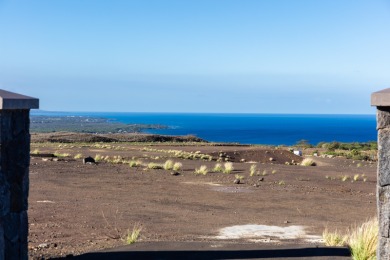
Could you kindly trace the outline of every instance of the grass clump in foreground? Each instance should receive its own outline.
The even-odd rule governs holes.
[[[323,237],[326,245],[331,246],[348,246],[351,252],[352,258],[355,260],[371,260],[376,259],[376,252],[378,244],[378,230],[379,230],[377,218],[372,218],[360,226],[356,226],[345,235],[343,235],[336,231],[332,233],[326,229],[323,233]]]
[[[376,259],[376,252],[378,241],[378,229],[379,231],[378,223],[378,219],[374,218],[364,223],[359,227],[355,227],[350,236],[348,240],[348,246],[350,247],[352,258],[356,260],[367,259]]]
[[[139,224],[135,224],[132,231],[128,230],[126,235],[122,239],[125,243],[125,244],[129,245],[135,243],[138,239],[142,230],[142,228]]]
[[[194,173],[198,175],[198,174],[207,175],[208,171],[207,166],[203,165],[201,166],[199,167],[201,168],[196,168],[194,172]]]
[[[309,158],[305,158],[301,163],[301,166],[316,166],[316,162]]]

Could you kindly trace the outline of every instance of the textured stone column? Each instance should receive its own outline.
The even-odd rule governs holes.
[[[377,185],[377,203],[379,226],[379,243],[377,253],[377,259],[390,259],[390,88],[372,94],[371,99],[371,105],[377,107],[377,119],[378,141],[378,162]]]
[[[38,108],[40,100],[25,96],[2,90],[0,90],[0,259],[28,259],[28,218],[27,214],[28,204],[29,180],[30,141],[29,126],[29,111],[33,108]]]

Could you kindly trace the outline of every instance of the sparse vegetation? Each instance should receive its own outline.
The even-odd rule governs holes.
[[[223,170],[222,164],[218,163],[217,163],[212,170],[214,172],[223,172],[224,168]]]
[[[323,233],[322,236],[324,240],[325,245],[328,246],[344,246],[346,242],[347,237],[345,235],[341,235],[337,230],[333,232],[331,232],[326,228]]]
[[[40,150],[39,149],[35,149],[30,153],[33,154],[40,154]]]
[[[306,158],[301,162],[301,166],[316,166],[316,162],[310,158]]]
[[[142,166],[142,161],[138,160],[132,160],[129,162],[129,166],[132,167],[138,167]]]
[[[250,168],[250,176],[254,176],[255,175],[257,170],[257,166],[254,164],[252,164]]]
[[[354,228],[349,236],[348,241],[348,245],[351,251],[352,258],[355,260],[368,259],[366,260],[372,259],[376,259],[376,251],[378,243],[378,219],[374,218],[364,223],[360,226]]]
[[[75,159],[80,159],[84,156],[80,153],[79,153],[75,155],[74,158]]]
[[[98,162],[104,159],[104,157],[99,154],[96,154],[94,158],[95,162]]]
[[[286,183],[282,180],[278,182],[279,185],[284,186],[285,184]]]
[[[174,165],[174,162],[172,160],[168,160],[164,163],[163,168],[166,170],[172,170]]]
[[[207,175],[208,171],[207,166],[203,165],[201,166],[199,167],[201,168],[196,168],[194,172],[194,173],[198,175],[198,174]]]
[[[163,165],[161,164],[156,163],[152,162],[151,162],[147,164],[147,168],[150,169],[163,169]]]
[[[243,175],[236,174],[235,177],[237,179],[241,181],[242,180],[245,178]]]
[[[61,153],[56,151],[54,154],[54,156],[59,157],[69,157],[72,156],[68,153]]]
[[[155,152],[169,154],[174,157],[182,159],[197,160],[201,160],[210,161],[213,159],[211,155],[205,154],[200,153],[200,151],[192,152],[188,152],[180,150],[168,150],[149,148],[145,147],[141,150],[151,152]]]
[[[132,231],[128,230],[126,235],[122,239],[125,243],[125,244],[129,245],[135,243],[139,238],[140,234],[142,230],[142,228],[139,224],[135,224]]]
[[[228,162],[224,163],[224,168],[223,173],[229,174],[232,173],[233,169],[234,171],[233,163],[231,162]]]
[[[177,162],[175,164],[174,162],[173,169],[175,171],[180,171],[181,170],[183,165],[181,164],[183,163]]]
[[[348,231],[347,234],[344,235],[337,231],[333,232],[329,232],[326,228],[323,234],[323,238],[327,246],[349,246],[353,260],[371,260],[376,259],[376,252],[378,244],[378,220],[375,218],[373,218],[359,226],[356,226]]]
[[[323,154],[333,156],[340,156],[344,157],[348,159],[361,160],[377,160],[376,152],[378,147],[376,141],[371,142],[363,143],[347,143],[333,142],[329,143],[321,142],[316,146],[320,148],[326,149],[328,150],[322,153]]]

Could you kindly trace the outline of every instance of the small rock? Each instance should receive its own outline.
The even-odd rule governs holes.
[[[246,162],[246,160],[245,159],[241,159],[240,162]]]
[[[240,179],[235,179],[234,182],[234,184],[240,184]]]
[[[270,156],[269,161],[275,161],[275,159],[271,157]]]
[[[259,185],[257,184],[252,185],[255,187],[259,187]]]
[[[287,220],[283,222],[286,224],[291,223]]]
[[[45,243],[41,243],[43,244],[39,244],[38,247],[39,248],[48,248],[49,246],[49,244]]]
[[[55,162],[59,161],[59,158],[53,158],[52,161],[57,161]]]
[[[95,163],[95,159],[89,156],[89,157],[84,158],[83,161],[84,164],[89,163],[91,163],[89,164]]]
[[[264,178],[262,177],[257,180],[261,182],[264,181]]]
[[[172,171],[171,174],[171,175],[176,176],[180,175],[180,173],[176,171]]]

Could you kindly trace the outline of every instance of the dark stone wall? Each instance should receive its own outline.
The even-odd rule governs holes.
[[[27,214],[28,204],[29,182],[30,139],[29,128],[29,110],[0,110],[0,207],[0,259],[28,259],[27,243],[28,231],[28,218]]]
[[[390,107],[377,107],[377,118],[378,140],[378,166],[377,197],[377,203],[379,226],[379,242],[377,254],[377,259],[390,259]]]

